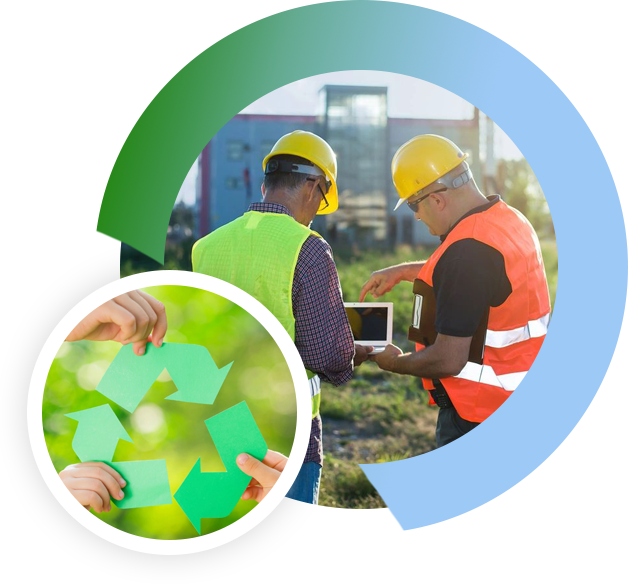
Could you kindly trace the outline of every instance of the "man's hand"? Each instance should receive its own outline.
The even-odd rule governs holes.
[[[393,289],[399,283],[404,280],[412,283],[425,263],[425,261],[404,263],[373,272],[371,276],[362,289],[358,300],[362,302],[368,293],[372,294],[374,298],[377,298]]]
[[[393,345],[387,345],[384,351],[370,356],[369,359],[377,363],[380,369],[387,371],[395,372],[394,368],[395,362],[397,357],[403,354],[401,349]]]
[[[359,302],[363,302],[367,294],[370,293],[376,299],[393,289],[401,280],[400,272],[398,266],[388,268],[373,272],[368,280],[362,288],[359,298]]]
[[[438,334],[435,343],[417,352],[404,353],[398,348],[389,344],[382,353],[371,355],[369,359],[376,362],[381,369],[392,372],[430,379],[439,379],[457,375],[461,372],[468,360],[472,337],[457,337]]]
[[[137,290],[121,295],[103,304],[83,319],[72,331],[65,340],[69,342],[83,340],[101,341],[112,340],[124,344],[133,343],[133,350],[138,357],[144,354],[147,342],[151,341],[157,348],[162,345],[164,336],[167,330],[167,320],[164,305],[153,297],[142,291]]]
[[[359,366],[364,362],[368,360],[369,357],[369,353],[373,351],[373,346],[363,346],[356,343],[355,345],[354,368]]]
[[[242,496],[242,500],[255,499],[258,503],[263,500],[270,490],[276,483],[285,467],[288,461],[287,457],[275,451],[268,450],[266,455],[262,462],[247,454],[241,454],[237,457],[236,462],[241,471],[252,477],[251,481]]]
[[[125,497],[121,487],[126,486],[126,482],[116,470],[101,462],[85,462],[69,466],[58,475],[75,499],[88,510],[92,508],[98,513],[111,511],[111,497],[118,501]]]

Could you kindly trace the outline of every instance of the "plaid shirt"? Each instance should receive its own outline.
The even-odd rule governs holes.
[[[306,368],[318,374],[322,380],[338,386],[349,381],[353,374],[354,340],[344,308],[341,289],[331,249],[328,243],[322,238],[310,236],[303,245],[299,254],[295,269],[292,292],[292,307],[295,320],[295,344]],[[313,418],[310,439],[305,462],[315,462],[322,465],[322,424],[320,416]],[[292,216],[287,208],[281,204],[259,202],[251,204],[248,210],[264,213],[286,214]]]

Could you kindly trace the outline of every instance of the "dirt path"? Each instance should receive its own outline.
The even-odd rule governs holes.
[[[436,418],[436,411],[427,407],[420,417],[411,420],[397,421],[387,424],[325,418],[323,425],[323,441],[325,453],[325,462],[322,475],[320,505],[348,508],[378,508],[386,506],[359,467],[359,463],[384,462],[403,459],[425,453],[435,448],[434,433]]]

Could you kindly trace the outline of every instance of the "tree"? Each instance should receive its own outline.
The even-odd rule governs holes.
[[[498,190],[505,202],[525,215],[532,224],[540,237],[554,237],[554,228],[549,208],[540,185],[533,171],[525,159],[517,160],[501,160],[498,164],[496,181]]]

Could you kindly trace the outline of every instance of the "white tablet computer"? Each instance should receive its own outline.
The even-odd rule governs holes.
[[[383,351],[386,346],[392,343],[393,303],[361,302],[354,303],[345,303],[345,308],[353,334],[356,343],[367,346],[374,346],[374,353]]]

